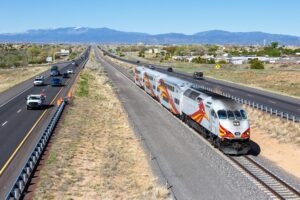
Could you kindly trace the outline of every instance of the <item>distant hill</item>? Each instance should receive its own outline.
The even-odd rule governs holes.
[[[68,28],[46,29],[30,30],[24,33],[6,34],[0,34],[0,42],[24,42],[47,43],[89,43],[93,42],[100,43],[124,43],[129,44],[141,42],[147,44],[193,44],[197,43],[204,44],[263,44],[264,39],[269,43],[275,41],[285,45],[300,45],[300,37],[287,35],[263,33],[264,32],[231,32],[219,30],[214,30],[196,33],[192,35],[188,35],[177,33],[172,33],[152,35],[144,33],[128,32],[119,31],[107,28],[94,28],[80,27],[82,28],[66,27]]]

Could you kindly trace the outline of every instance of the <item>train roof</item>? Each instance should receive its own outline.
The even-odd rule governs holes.
[[[152,70],[148,68],[145,68],[145,72],[149,75],[156,76],[168,76],[166,74],[156,71]]]
[[[196,86],[190,86],[191,89],[200,93],[199,97],[200,97],[207,102],[206,103],[210,102],[212,107],[216,110],[237,110],[242,109],[241,105],[233,100],[229,98],[200,88],[194,87]]]
[[[227,97],[225,97],[219,94],[211,92],[201,88],[199,88],[193,85],[192,87],[191,85],[191,88],[201,93],[202,93],[208,97],[210,97],[215,100],[220,99],[230,99]]]
[[[190,82],[186,81],[183,80],[175,77],[170,76],[166,76],[165,78],[164,76],[164,81],[167,83],[179,86],[180,87],[187,86],[191,84]]]

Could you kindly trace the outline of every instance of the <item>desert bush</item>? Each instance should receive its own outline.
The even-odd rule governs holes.
[[[263,62],[258,60],[259,59],[254,59],[250,61],[250,68],[253,69],[264,69],[264,63]]]

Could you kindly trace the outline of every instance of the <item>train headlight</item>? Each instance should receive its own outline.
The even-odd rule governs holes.
[[[241,138],[245,139],[250,138],[250,128],[248,128],[241,136]]]
[[[236,126],[240,126],[240,122],[238,121],[233,121],[233,125]]]

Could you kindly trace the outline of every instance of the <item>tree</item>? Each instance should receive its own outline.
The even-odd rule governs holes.
[[[254,59],[249,62],[250,64],[250,68],[253,69],[264,69],[264,63],[263,62],[258,60],[259,59]]]
[[[272,42],[271,45],[272,48],[275,49],[277,48],[279,43],[277,42]]]
[[[139,51],[138,57],[145,57],[144,52],[145,51]]]

